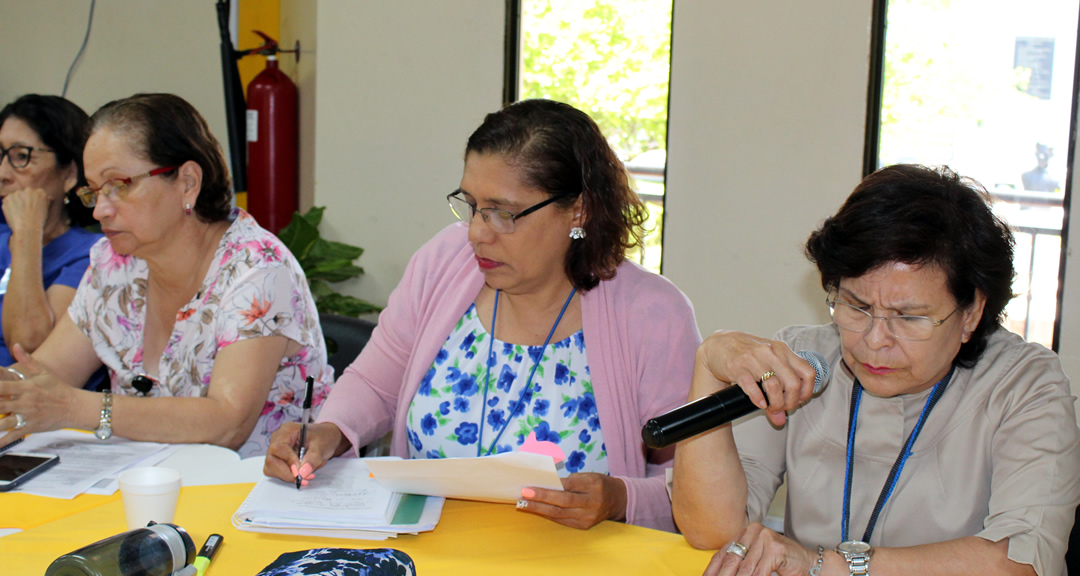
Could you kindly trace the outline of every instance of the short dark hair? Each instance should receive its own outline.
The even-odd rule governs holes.
[[[986,297],[983,316],[968,342],[961,346],[955,362],[962,367],[973,367],[986,347],[988,339],[1004,317],[1004,308],[1012,297],[1014,238],[1007,225],[992,212],[990,196],[978,182],[959,175],[947,167],[932,168],[918,165],[903,164],[882,168],[862,180],[835,215],[828,218],[807,240],[805,254],[818,267],[825,290],[835,289],[842,278],[856,278],[883,265],[895,262],[913,265],[936,265],[946,273],[948,288],[960,307],[970,307],[979,291]]]
[[[615,276],[617,266],[625,259],[626,251],[641,243],[643,224],[647,217],[647,210],[630,185],[628,173],[594,121],[586,114],[567,104],[543,99],[531,99],[517,102],[488,115],[468,139],[465,156],[472,153],[501,155],[509,165],[519,170],[524,183],[552,195],[571,194],[556,204],[565,208],[581,196],[586,238],[572,242],[565,261],[566,274],[577,290],[586,291],[595,287],[599,282]]]
[[[74,164],[77,172],[76,183],[71,189],[65,191],[65,211],[72,226],[87,226],[95,223],[91,209],[84,206],[75,194],[75,190],[86,185],[83,163],[83,149],[89,133],[89,118],[83,110],[73,103],[59,96],[32,94],[27,94],[6,105],[0,112],[0,127],[9,118],[16,118],[26,123],[39,137],[47,148],[53,151],[57,168],[66,168]]]
[[[180,97],[172,94],[151,94],[140,94],[107,103],[91,116],[91,130],[96,131],[106,127],[132,136],[134,140],[131,144],[137,153],[159,166],[178,166],[190,160],[196,162],[202,169],[202,186],[193,210],[203,222],[214,222],[226,220],[231,210],[231,183],[224,155],[218,141],[210,131],[206,121],[193,106]],[[173,172],[162,177],[175,178],[177,173]]]

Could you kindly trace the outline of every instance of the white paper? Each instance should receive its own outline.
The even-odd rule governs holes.
[[[181,446],[179,450],[155,465],[182,471],[182,486],[195,486],[258,482],[263,478],[264,456],[254,456],[241,460],[237,452],[224,447],[206,444],[190,444]]]
[[[501,454],[477,458],[456,458],[400,460],[372,460],[367,463],[377,481],[388,489],[398,492],[452,498],[502,503],[516,502],[520,498],[522,489],[526,487],[536,487],[554,490],[562,490],[562,485],[555,468],[554,460],[549,456],[523,452],[508,452]]]
[[[31,434],[15,448],[19,451],[57,454],[61,457],[59,464],[35,477],[14,491],[41,496],[71,499],[99,484],[98,493],[104,493],[110,484],[115,485],[115,477],[122,470],[142,463],[164,450],[170,449],[169,445],[145,442],[137,442],[115,437],[103,442],[89,433],[67,430]],[[115,488],[107,494],[115,492]]]
[[[273,478],[262,478],[232,518],[235,526],[240,527],[246,524],[268,527],[281,527],[298,526],[310,529],[320,525],[338,528],[347,526],[367,530],[373,527],[388,527],[402,495],[383,487],[369,477],[369,471],[364,459],[335,458],[317,471],[315,480],[301,490],[297,490],[295,485]]]

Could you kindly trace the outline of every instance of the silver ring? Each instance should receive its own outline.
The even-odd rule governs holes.
[[[760,379],[760,382],[763,382],[775,376],[775,372],[771,370],[769,370],[764,373]]]
[[[15,413],[14,415],[16,419],[16,424],[13,429],[18,430],[23,428],[27,425],[27,421],[25,417],[21,414]]]
[[[748,550],[746,546],[738,542],[732,542],[729,546],[725,552],[733,554],[743,559],[745,559],[747,551]]]

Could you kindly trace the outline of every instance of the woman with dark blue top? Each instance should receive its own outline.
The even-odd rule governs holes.
[[[0,110],[0,204],[6,222],[0,228],[0,364],[5,366],[14,362],[9,349],[17,343],[29,352],[35,350],[52,330],[57,318],[65,313],[89,264],[89,249],[102,235],[88,232],[81,227],[93,223],[92,212],[74,197],[74,190],[85,183],[82,161],[83,149],[88,134],[89,118],[78,106],[58,96],[24,95]]]

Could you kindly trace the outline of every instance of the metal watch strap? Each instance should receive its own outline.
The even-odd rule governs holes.
[[[112,396],[111,391],[104,391],[103,394],[102,408],[100,414],[99,426],[95,431],[95,436],[103,440],[109,439],[112,435],[111,420]]]
[[[868,543],[859,541],[845,541],[836,546],[835,551],[843,557],[849,566],[849,572],[850,576],[869,576],[869,563],[873,548]]]
[[[849,571],[851,576],[869,576],[869,561],[870,557],[868,554],[858,553],[845,556],[849,566]]]

